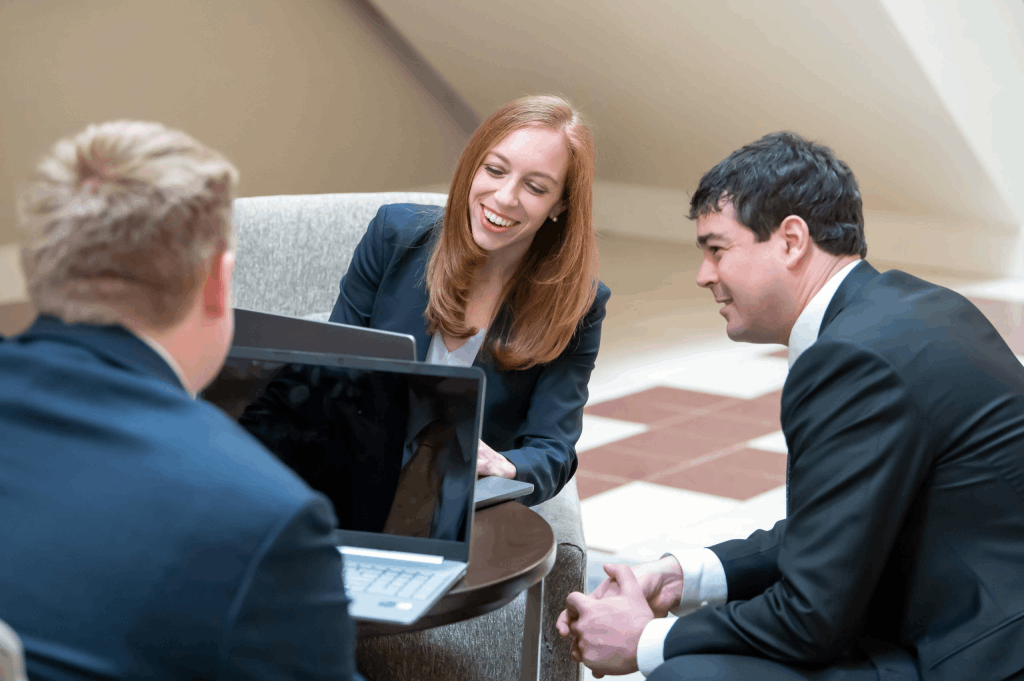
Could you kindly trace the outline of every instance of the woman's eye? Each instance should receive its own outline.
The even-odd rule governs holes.
[[[485,170],[491,175],[497,177],[502,174],[502,170],[494,166],[489,165],[485,165]]]
[[[539,195],[546,193],[546,188],[535,184],[527,183],[527,188],[532,192]]]

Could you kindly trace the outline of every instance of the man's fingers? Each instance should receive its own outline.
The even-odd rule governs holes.
[[[563,610],[559,615],[556,621],[556,628],[558,632],[563,638],[570,634],[569,627],[570,615],[568,610]]]
[[[590,608],[591,598],[579,592],[572,592],[566,597],[567,610],[574,610],[577,614],[577,618],[585,613]]]
[[[617,583],[622,593],[629,597],[638,596],[643,599],[646,600],[634,573],[631,567],[625,564],[605,564],[604,569],[609,576]]]
[[[592,598],[597,599],[603,598],[607,595],[613,595],[618,593],[618,588],[613,579],[607,578],[590,594]]]

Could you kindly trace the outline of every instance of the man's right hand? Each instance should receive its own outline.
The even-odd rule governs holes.
[[[670,555],[658,560],[631,566],[638,583],[655,617],[664,617],[671,611],[678,607],[682,596],[683,578],[682,570],[677,560]],[[620,591],[619,585],[612,577],[607,577],[589,596],[594,599],[600,599],[610,595],[618,595]],[[569,626],[579,615],[568,608],[561,612],[556,622],[556,628],[562,637],[570,636]]]

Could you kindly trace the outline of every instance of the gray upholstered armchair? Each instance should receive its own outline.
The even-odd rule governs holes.
[[[235,201],[235,219],[238,235],[235,293],[238,307],[294,316],[326,319],[338,294],[338,282],[347,269],[353,250],[381,204],[404,202],[443,205],[447,197],[442,194],[410,193],[373,193],[253,197]],[[502,608],[471,620],[418,633],[360,640],[356,650],[359,667],[374,681],[397,680],[422,681],[447,679],[508,681],[519,677],[525,603],[525,595]],[[533,508],[550,523],[555,535],[557,553],[555,567],[545,580],[541,661],[541,678],[564,681],[581,679],[582,668],[571,660],[568,644],[557,636],[554,623],[570,591],[583,591],[586,579],[586,554],[575,478],[554,498]]]

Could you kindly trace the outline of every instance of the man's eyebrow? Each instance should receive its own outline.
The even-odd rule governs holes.
[[[713,239],[726,240],[725,235],[718,233],[713,232],[706,234],[697,237],[697,243],[698,247],[702,247],[706,245],[707,242]]]
[[[538,176],[550,180],[553,184],[557,185],[558,181],[549,175],[538,171],[527,173],[528,176]],[[506,165],[511,165],[508,159],[504,155],[492,150],[487,155],[492,155],[498,158]]]

